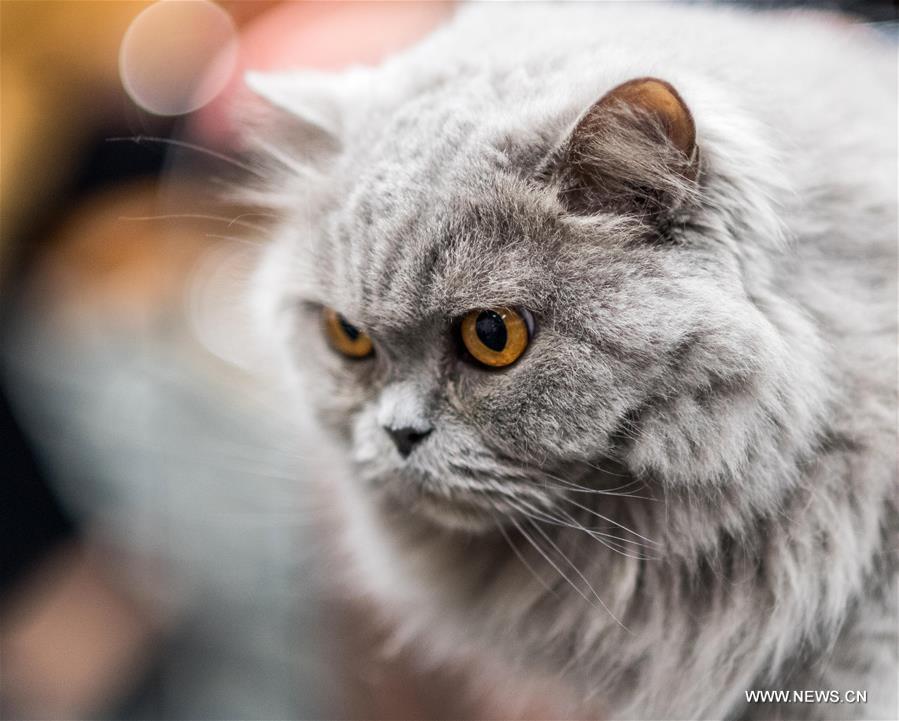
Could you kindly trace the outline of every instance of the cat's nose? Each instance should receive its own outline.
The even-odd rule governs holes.
[[[386,431],[393,441],[398,451],[403,458],[407,458],[415,447],[431,433],[432,429],[429,428],[424,430],[412,427],[407,427],[395,428],[385,427]]]

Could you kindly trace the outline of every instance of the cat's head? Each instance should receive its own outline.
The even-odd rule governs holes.
[[[732,482],[762,454],[774,454],[808,424],[812,412],[790,393],[804,369],[794,360],[782,326],[801,325],[789,312],[771,311],[745,278],[749,254],[738,249],[748,219],[725,204],[727,175],[710,163],[687,102],[669,83],[645,77],[617,85],[579,111],[498,107],[489,89],[443,85],[397,102],[388,99],[348,119],[324,79],[288,75],[252,78],[254,89],[284,111],[280,140],[262,138],[288,169],[278,193],[285,219],[263,265],[259,284],[281,321],[292,362],[301,369],[318,414],[345,445],[359,484],[393,505],[451,527],[482,528],[511,513],[548,514],[572,484],[621,485],[623,475],[681,487]],[[761,481],[759,497],[778,492]]]

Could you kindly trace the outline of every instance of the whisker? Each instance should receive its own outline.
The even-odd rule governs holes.
[[[560,511],[575,525],[573,527],[581,530],[595,540],[614,552],[634,560],[644,561],[653,560],[659,560],[659,557],[647,555],[639,551],[633,551],[628,544],[637,546],[639,548],[646,548],[644,544],[590,529],[582,525],[572,516],[564,511]]]
[[[616,493],[605,491],[601,489],[593,489],[585,487],[579,487],[573,484],[557,484],[549,483],[547,487],[572,493],[600,495],[639,500],[644,500],[655,503],[657,499],[647,496],[624,493]]]
[[[305,165],[290,157],[274,144],[269,143],[256,139],[256,145],[270,157],[287,169],[294,172],[298,176],[302,178],[308,178],[318,176],[319,172],[314,168],[307,164]],[[259,177],[263,177],[261,173],[256,172]]]
[[[649,549],[647,545],[631,539],[627,539],[591,528],[585,526],[579,522],[570,514],[561,509],[557,509],[566,516],[567,521],[527,505],[522,499],[518,499],[520,504],[516,508],[525,515],[537,520],[542,520],[551,524],[570,528],[584,532],[602,544],[607,546],[605,539],[610,539],[609,543],[621,544],[626,550],[628,545]],[[641,560],[657,560],[657,557],[644,556],[630,556]],[[619,550],[608,546],[612,550]]]
[[[610,616],[621,628],[630,633],[630,631],[611,611],[601,598],[585,576],[577,567],[539,526],[530,519],[529,523],[550,545],[562,558],[577,575],[581,578],[593,595]]]
[[[243,221],[239,221],[222,216],[202,214],[182,213],[176,213],[172,214],[163,214],[148,216],[119,216],[118,220],[129,221],[143,221],[166,220],[180,219],[197,220],[206,220],[226,223],[230,226],[235,224],[259,232],[265,232],[266,228]]]
[[[628,478],[628,482],[611,488],[603,489],[584,486],[559,476],[538,465],[537,470],[538,476],[544,476],[563,484],[579,492],[630,497],[647,500],[657,500],[651,497],[639,496],[622,492],[632,488],[646,488],[646,484],[642,480],[634,478],[627,474],[616,473],[588,461],[580,461],[592,469],[607,475],[611,475],[621,478]],[[503,458],[505,465],[512,468],[519,473],[514,478],[518,480],[526,480],[533,475],[533,467],[520,465],[508,458]],[[493,455],[484,454],[477,457],[493,460]]]
[[[580,462],[593,469],[605,474],[622,478],[629,478],[630,476],[625,473],[618,473],[607,469],[586,460]],[[624,485],[630,485],[630,483],[639,482],[634,479],[629,483]]]
[[[623,489],[637,485],[646,486],[640,481],[635,480],[612,489],[590,488],[565,479],[549,472],[541,469],[540,473],[548,478],[558,482],[573,492],[595,494],[655,501],[653,497],[634,495],[636,494],[617,492]]]
[[[509,536],[502,523],[491,511],[491,515],[493,515],[497,527],[503,537],[516,556],[543,588],[548,592],[557,597],[559,596],[556,591],[550,587],[542,577],[527,560]],[[519,533],[523,530],[519,528]],[[526,534],[521,534],[526,537]]]
[[[547,562],[572,588],[576,592],[588,603],[594,605],[590,598],[577,586],[547,554],[523,529],[514,518],[509,518],[518,531]]]
[[[144,142],[153,142],[175,146],[194,151],[222,161],[240,169],[262,178],[265,176],[257,169],[232,157],[209,148],[185,141],[162,137],[138,135],[129,137],[113,137],[105,139],[108,142],[132,142],[139,145]]]
[[[540,520],[554,525],[565,526],[571,527],[567,523],[544,510],[538,509],[527,503],[522,499],[509,499],[510,505],[525,516],[536,520]]]
[[[611,488],[603,489],[609,493],[627,491],[627,489],[640,487],[645,488],[646,484],[641,480],[634,478],[627,482]],[[590,467],[605,474],[605,470],[597,466],[590,464]],[[630,477],[623,474],[614,474],[624,479]]]
[[[486,468],[479,468],[468,466],[462,466],[450,463],[449,469],[468,480],[471,488],[484,491],[491,491],[503,496],[518,496],[525,493],[537,501],[546,501],[546,495],[528,483],[528,477],[510,474],[498,474]]]
[[[252,217],[269,218],[277,220],[280,216],[274,213],[268,213],[256,211],[254,212],[249,212],[243,213],[237,216],[231,221],[229,223],[229,227],[242,219],[246,217]]]
[[[626,532],[631,534],[655,546],[660,546],[659,542],[650,539],[642,535],[622,524],[580,503],[568,497],[563,496],[564,500],[605,521],[620,528]]]
[[[207,233],[206,232],[205,237],[212,239],[222,240],[256,247],[263,245],[262,241],[253,240],[246,238],[236,236]]]

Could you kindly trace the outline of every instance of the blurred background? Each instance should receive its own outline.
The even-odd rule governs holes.
[[[0,604],[0,714],[2,718],[219,719],[384,718],[477,718],[487,711],[460,703],[448,674],[415,674],[403,659],[383,660],[365,610],[348,606],[331,587],[318,542],[317,509],[300,490],[305,479],[327,480],[335,463],[301,408],[289,407],[272,360],[254,333],[243,294],[268,218],[221,200],[247,173],[229,117],[241,97],[242,70],[371,63],[415,41],[452,15],[449,3],[339,3],[2,0],[0,7],[0,474],[2,493]],[[757,7],[807,6],[834,12],[835,22],[863,22],[896,38],[894,2],[754,2]]]

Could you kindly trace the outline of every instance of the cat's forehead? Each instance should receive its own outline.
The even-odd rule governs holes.
[[[510,141],[509,132],[487,118],[478,123],[475,102],[464,114],[424,98],[388,116],[376,119],[356,133],[330,175],[331,200],[318,219],[314,244],[301,250],[307,273],[314,276],[321,302],[333,305],[367,327],[407,325],[423,315],[452,317],[473,308],[503,304],[536,305],[552,274],[551,261],[561,230],[555,201],[530,182],[514,151],[515,147],[528,148],[534,143]]]
[[[494,169],[489,179],[472,177],[471,184],[458,184],[441,192],[409,187],[407,191],[392,178],[378,188],[377,171],[371,184],[366,185],[364,177],[352,196],[323,220],[320,239],[329,262],[319,264],[317,272],[330,302],[341,304],[341,309],[370,328],[407,325],[424,316],[454,317],[473,308],[509,304],[535,306],[541,303],[551,276],[561,233],[552,204],[516,178]]]

